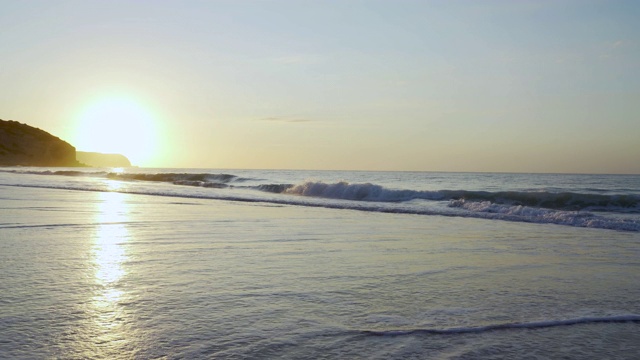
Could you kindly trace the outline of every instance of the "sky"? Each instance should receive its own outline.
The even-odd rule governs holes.
[[[434,171],[598,173],[640,173],[640,2],[634,0],[518,1],[292,0],[126,1],[0,0],[0,118],[39,127],[73,144],[78,150],[123,153],[136,165],[148,167]]]

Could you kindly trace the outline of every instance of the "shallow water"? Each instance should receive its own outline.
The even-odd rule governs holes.
[[[0,186],[0,358],[379,358],[493,359],[524,358],[636,359],[640,356],[640,240],[639,233],[564,226],[455,217],[381,213],[266,203],[8,186]]]

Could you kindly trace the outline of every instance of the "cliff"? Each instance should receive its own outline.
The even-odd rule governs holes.
[[[78,161],[89,166],[96,167],[130,167],[131,164],[128,158],[123,155],[119,154],[106,154],[94,152],[86,152],[76,151],[76,157]]]
[[[43,130],[15,121],[6,121],[0,119],[0,166],[83,166],[76,159],[76,151],[75,147]]]

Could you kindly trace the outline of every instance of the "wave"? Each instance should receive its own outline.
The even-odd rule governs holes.
[[[640,212],[640,197],[632,195],[612,195],[565,192],[529,191],[502,191],[498,192],[476,191],[443,191],[449,199],[456,200],[462,199],[466,201],[487,201],[498,204],[503,204],[544,208],[562,210],[600,210],[605,211],[610,208],[615,208],[617,212],[622,209],[626,209],[630,212],[636,211]]]
[[[445,197],[441,192],[433,191],[400,190],[388,189],[382,186],[370,183],[358,184],[352,184],[343,181],[331,184],[320,182],[307,181],[307,182],[287,188],[284,192],[288,194],[335,199],[363,201],[394,202],[398,202],[409,201],[414,199],[437,200],[441,200]]]
[[[394,189],[371,183],[349,183],[345,181],[330,183],[319,181],[306,181],[296,185],[281,183],[268,183],[261,179],[240,177],[232,174],[220,173],[124,173],[117,172],[62,170],[58,171],[0,170],[1,171],[45,175],[80,176],[137,182],[163,182],[180,186],[213,188],[220,191],[202,191],[194,192],[187,189],[131,185],[117,190],[128,193],[149,195],[267,203],[286,205],[305,206],[387,213],[448,216],[535,223],[640,232],[640,200],[638,195],[618,195],[541,191],[496,191],[448,190],[428,191],[424,190]],[[75,190],[108,191],[112,188],[96,182],[88,182],[84,184],[56,184],[39,185],[15,184],[11,186],[29,186]],[[590,211],[603,212],[601,216]]]
[[[640,231],[640,223],[637,219],[619,218],[600,216],[588,212],[568,211],[529,207],[520,205],[514,205],[516,206],[495,204],[488,201],[480,202],[471,202],[463,200],[451,201],[448,205],[449,208],[459,208],[466,211],[458,216],[486,219],[545,224],[563,225],[577,227],[594,228],[625,231],[632,231],[636,232]]]
[[[277,193],[277,194],[286,192],[291,188],[294,186],[290,184],[263,184],[258,186],[250,187],[250,188],[266,192],[273,193]]]
[[[640,232],[640,221],[633,219],[623,219],[604,217],[586,213],[580,213],[572,211],[562,211],[543,209],[536,209],[517,206],[496,210],[497,205],[487,205],[488,210],[482,208],[482,204],[469,203],[466,207],[468,211],[455,211],[456,205],[443,208],[435,207],[405,206],[398,204],[392,204],[386,205],[382,203],[349,201],[315,201],[311,198],[302,198],[298,200],[294,197],[267,198],[245,194],[227,193],[199,193],[195,194],[178,192],[154,191],[147,189],[141,190],[118,190],[118,192],[132,194],[184,198],[220,200],[257,203],[255,202],[285,205],[315,207],[333,209],[400,214],[407,214],[433,216],[461,217],[534,223],[563,225],[577,227],[595,228],[622,231]],[[29,187],[87,191],[112,191],[98,186],[94,187],[63,185],[37,185],[15,184],[2,184],[6,186]],[[479,209],[472,208],[478,205]]]
[[[606,217],[598,216],[588,212],[568,211],[529,207],[520,205],[513,206],[496,204],[488,201],[475,202],[462,199],[449,202],[448,206],[454,208],[460,208],[468,211],[479,218],[536,223],[544,223],[560,225],[567,225],[577,227],[597,228],[604,229],[632,231],[640,231],[640,222],[629,219],[614,219]]]
[[[405,202],[414,200],[449,201],[456,202],[463,201],[467,205],[473,202],[484,204],[508,205],[571,211],[580,211],[584,210],[640,213],[640,195],[612,195],[588,193],[541,191],[502,191],[444,190],[429,191],[405,189],[392,189],[372,183],[351,183],[344,181],[333,183],[327,183],[320,181],[307,181],[300,184],[264,184],[249,186],[247,188],[273,193],[279,193],[309,197],[370,202]],[[94,172],[71,170],[39,171],[8,170],[4,172],[11,172],[46,175],[101,177],[114,180],[137,181],[166,182],[178,185],[221,188],[226,187],[242,187],[243,182],[259,179],[242,178],[236,175],[223,173],[134,173],[98,171]]]
[[[119,172],[97,171],[63,170],[52,171],[50,170],[2,170],[4,172],[39,175],[49,175],[79,177],[96,177],[114,180],[129,181],[137,181],[166,182],[178,185],[212,187],[224,187],[230,183],[237,183],[249,180],[235,175],[222,173],[218,174],[204,173],[133,173]]]
[[[115,180],[132,180],[145,181],[170,182],[179,185],[188,185],[193,186],[197,184],[204,186],[208,184],[215,184],[220,185],[227,184],[234,181],[242,181],[243,179],[235,175],[228,174],[190,173],[154,173],[150,174],[142,173],[127,173],[111,172],[106,175],[107,178]]]
[[[395,336],[425,334],[455,334],[478,333],[501,330],[522,329],[535,329],[564,326],[599,323],[636,323],[640,322],[640,315],[630,314],[628,315],[621,315],[598,317],[585,317],[569,319],[518,323],[508,323],[496,324],[474,327],[462,327],[439,329],[424,328],[404,330],[364,330],[360,332],[368,335],[381,336]]]
[[[438,215],[468,217],[523,222],[551,224],[628,231],[640,231],[640,222],[632,219],[609,218],[595,215],[587,211],[595,211],[617,213],[640,213],[640,197],[632,195],[613,195],[539,191],[501,191],[497,192],[460,190],[419,191],[390,189],[377,185],[368,183],[360,184],[351,184],[346,182],[330,183],[308,181],[302,184],[286,188],[283,193],[311,197],[368,202],[381,202],[400,203],[415,200],[448,201],[447,208],[464,210],[464,213],[446,213],[441,209],[437,211]],[[395,209],[395,212],[413,212],[411,209]],[[414,212],[432,216],[432,211],[424,211]]]
[[[640,212],[640,197],[632,195],[608,195],[562,192],[558,193],[543,191],[506,191],[492,192],[486,191],[452,190],[426,191],[388,189],[382,186],[368,183],[360,184],[351,184],[347,182],[328,183],[308,181],[304,183],[286,188],[283,192],[289,194],[314,197],[361,201],[390,202],[403,202],[417,199],[474,202],[511,205],[575,211],[584,210],[595,210],[606,211],[611,208],[617,211],[624,210],[628,212]]]

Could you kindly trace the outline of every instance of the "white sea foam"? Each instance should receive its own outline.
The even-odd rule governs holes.
[[[389,202],[398,202],[416,199],[437,200],[441,200],[445,197],[443,193],[428,191],[402,190],[388,189],[382,186],[369,183],[359,184],[351,184],[345,181],[329,184],[324,182],[308,181],[302,184],[293,186],[283,191],[288,194],[326,198],[349,200]]]
[[[508,205],[496,204],[489,201],[468,201],[462,199],[450,201],[449,207],[460,208],[470,211],[478,217],[483,218],[540,223],[546,223],[579,227],[599,228],[632,231],[640,231],[640,222],[633,219],[623,219],[609,218],[595,215],[589,212],[567,211],[530,207],[519,205]]]

